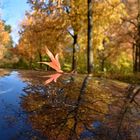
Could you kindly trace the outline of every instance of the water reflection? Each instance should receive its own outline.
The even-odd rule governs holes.
[[[27,85],[23,82],[22,82],[18,76],[18,72],[14,71],[6,70],[2,70],[1,68],[0,73],[0,139],[3,140],[9,140],[15,137],[22,129],[23,128],[27,128],[24,122],[24,120],[21,116],[23,115],[20,115],[21,110],[19,104],[19,93],[22,93],[22,89]]]
[[[9,140],[14,139],[25,140],[29,140],[33,139],[38,140],[77,140],[75,139],[82,140],[139,140],[140,138],[140,95],[139,91],[140,87],[135,85],[128,87],[128,85],[114,81],[106,80],[108,79],[95,78],[84,75],[78,75],[66,74],[62,75],[57,79],[57,83],[52,82],[45,86],[44,83],[46,79],[46,72],[24,71],[14,71],[0,77],[1,91],[11,89],[4,94],[0,94],[0,106],[1,104],[0,112],[0,139],[4,139]],[[52,73],[48,73],[48,75],[52,75]]]
[[[77,77],[78,78],[72,77],[64,76],[62,81],[58,81],[56,85],[49,85],[43,89],[42,87],[34,86],[31,85],[24,89],[27,94],[22,97],[22,106],[28,113],[29,117],[29,121],[32,125],[33,128],[49,139],[63,140],[68,139],[77,139],[94,138],[96,133],[97,129],[99,129],[108,113],[108,106],[113,100],[110,93],[106,90],[102,91],[95,83],[91,77],[86,76],[85,78]]]
[[[85,78],[79,76],[75,77],[69,76],[68,75],[62,77],[55,85],[53,84],[43,88],[30,85],[23,90],[27,93],[22,98],[21,107],[27,112],[28,116],[28,120],[32,127],[34,129],[39,132],[45,137],[51,140],[83,139],[108,140],[139,140],[140,132],[140,126],[138,123],[140,118],[139,111],[139,106],[128,98],[128,92],[124,93],[120,93],[116,91],[107,90],[110,87],[106,87],[105,81],[100,81],[91,77],[86,76]]]

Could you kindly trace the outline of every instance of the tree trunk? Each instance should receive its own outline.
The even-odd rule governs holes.
[[[29,68],[32,69],[32,58],[30,58],[29,63]]]
[[[138,53],[138,61],[139,59],[138,64],[138,72],[140,72],[140,44],[139,42]]]
[[[136,45],[134,43],[132,49],[133,62],[133,72],[137,71],[136,70]]]
[[[93,17],[92,4],[92,0],[88,0],[88,33],[87,37],[88,35],[87,50],[87,66],[88,74],[94,73],[93,72],[93,45],[92,47],[93,43]]]
[[[76,71],[77,69],[77,65],[76,52],[77,38],[77,34],[74,34],[73,39],[73,50],[72,63],[72,71]]]
[[[137,71],[140,72],[140,0],[138,0],[138,38],[137,42],[138,52],[138,57],[137,55],[138,59],[137,62],[138,60],[137,64],[138,63],[137,65],[138,69]]]
[[[137,68],[138,62],[138,48],[139,47],[135,46],[135,60],[134,71],[137,72],[139,70],[137,69],[138,67]]]
[[[140,45],[139,40],[136,45],[135,54],[134,67],[134,72],[140,72]]]
[[[42,55],[40,51],[39,52],[39,62],[42,62]],[[40,64],[40,69],[42,69],[42,63],[38,63]]]
[[[102,59],[101,62],[101,71],[103,72],[104,71],[105,59]]]

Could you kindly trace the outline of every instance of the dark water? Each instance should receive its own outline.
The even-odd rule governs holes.
[[[120,82],[112,81],[106,79],[89,77],[85,75],[79,75],[63,74],[58,78],[56,84],[54,81],[46,85],[43,83],[49,78],[44,76],[52,75],[51,73],[30,71],[18,71],[0,70],[0,140],[48,140],[92,140],[140,140],[140,93],[135,93],[133,88],[128,91],[128,85]]]

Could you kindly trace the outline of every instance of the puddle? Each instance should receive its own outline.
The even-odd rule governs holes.
[[[44,76],[52,75],[51,73],[32,71],[10,71],[6,73],[3,69],[0,79],[0,124],[0,139],[5,140],[14,140],[12,139],[27,140],[33,139],[38,140],[66,140],[70,139],[75,140],[75,139],[88,140],[90,139],[95,140],[140,140],[140,116],[139,95],[137,95],[131,103],[127,97],[126,86],[122,87],[117,91],[118,85],[114,81],[114,85],[112,86],[109,81],[97,78],[90,77],[86,77],[86,75],[69,75],[71,74],[62,75],[58,78],[56,83],[53,81],[45,86],[44,83],[48,78]]]

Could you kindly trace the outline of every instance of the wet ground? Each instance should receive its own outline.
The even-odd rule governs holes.
[[[51,72],[28,71],[6,70],[0,70],[0,140],[140,140],[140,87],[137,85],[130,85],[128,84],[101,78],[91,77],[84,75],[65,74],[61,75],[57,75],[53,76]],[[57,82],[54,82],[53,80],[57,79]]]

